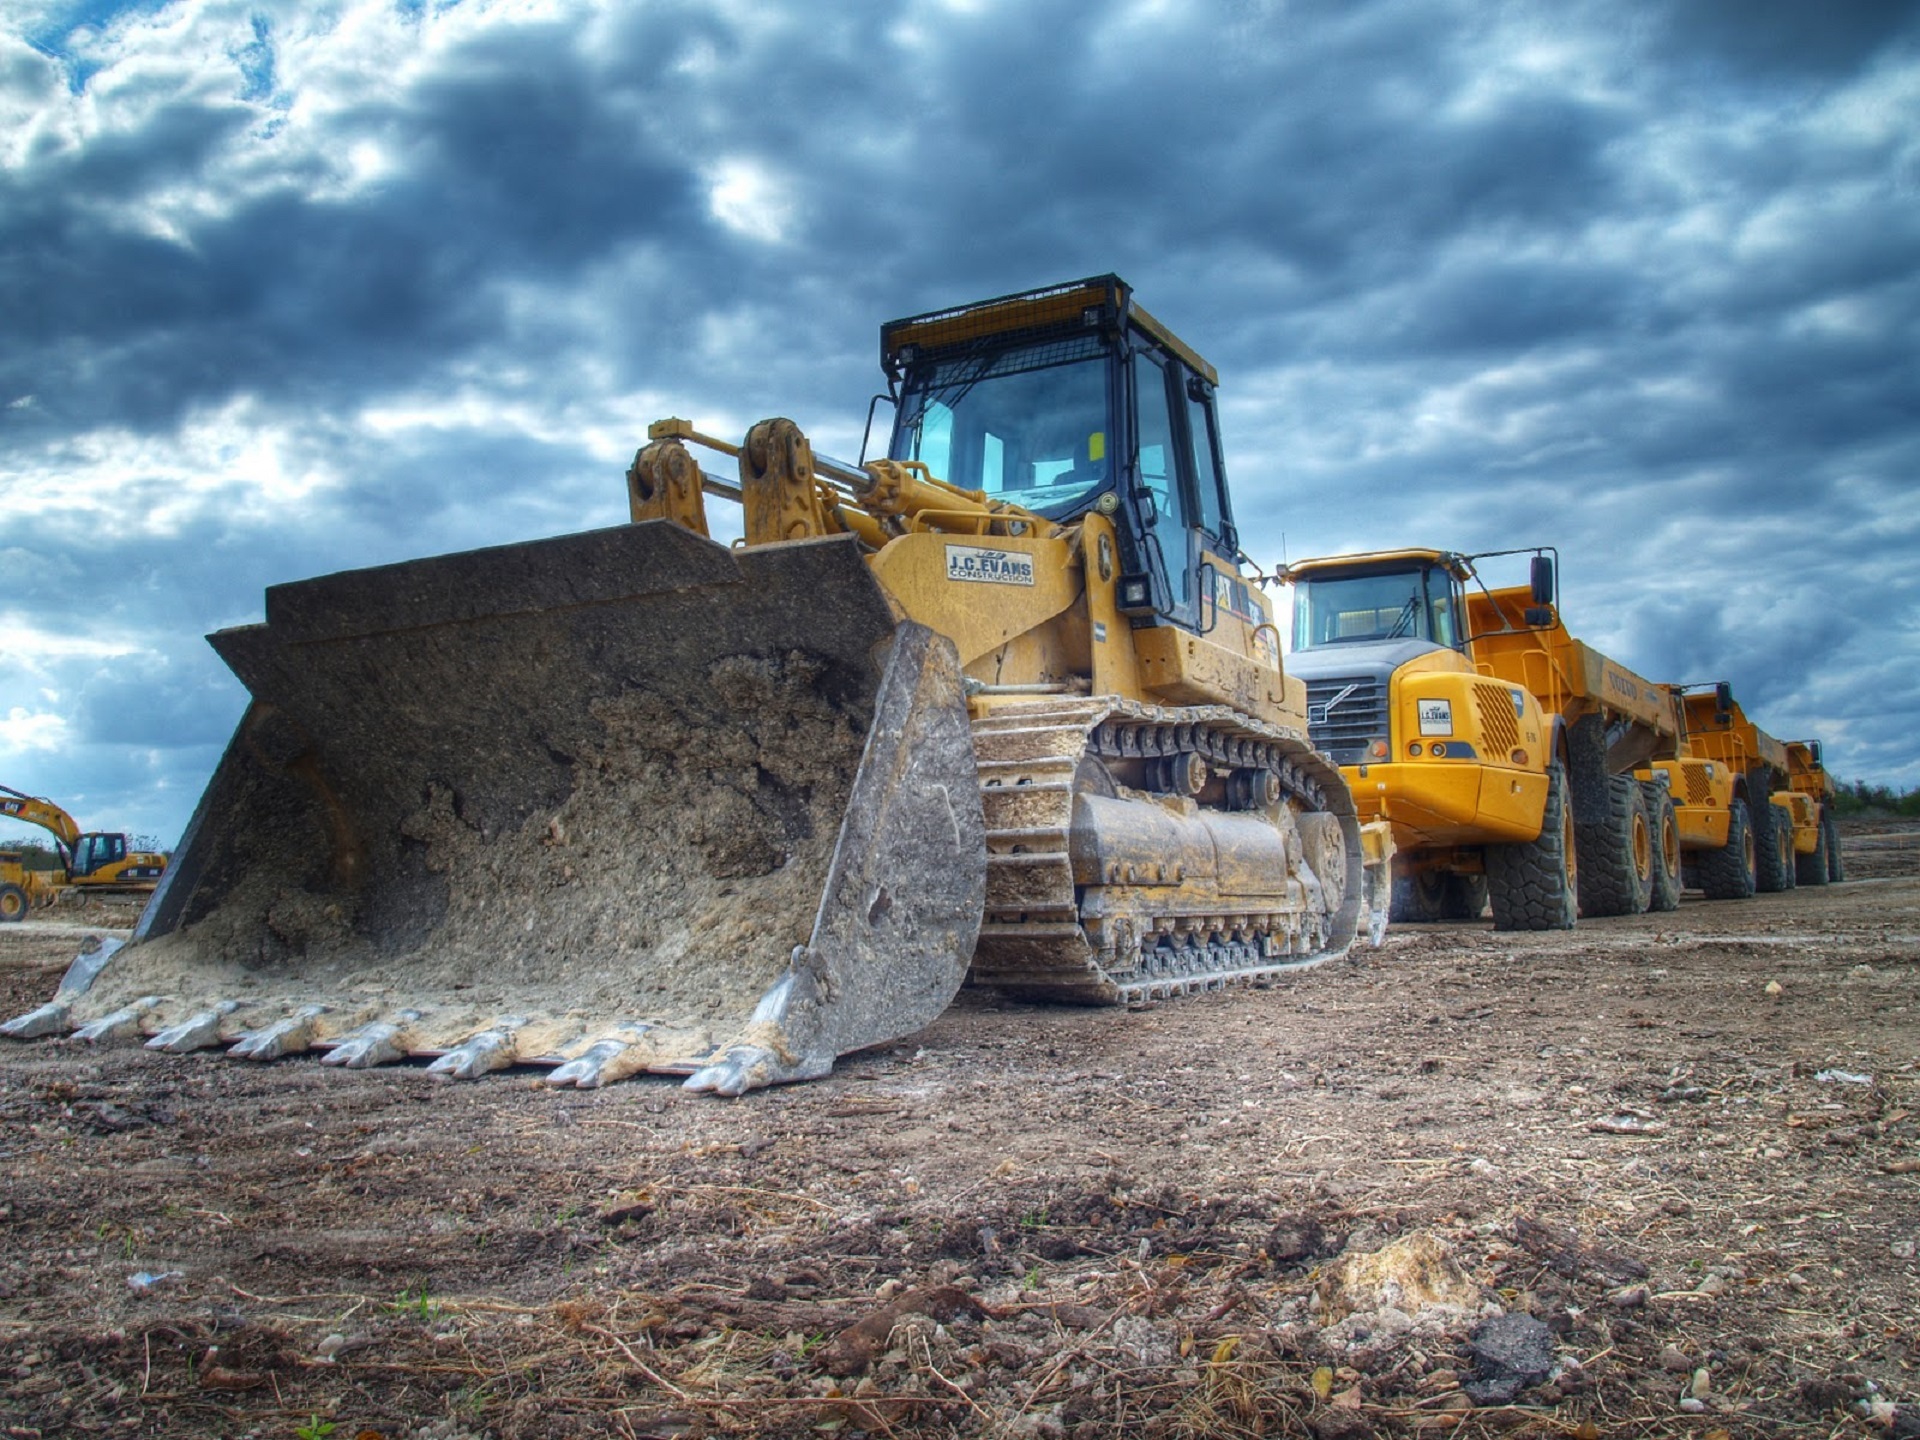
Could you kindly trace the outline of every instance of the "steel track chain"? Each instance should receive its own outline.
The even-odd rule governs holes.
[[[1082,756],[1105,760],[1158,760],[1192,754],[1223,770],[1260,770],[1275,776],[1281,796],[1307,812],[1329,811],[1327,781],[1339,774],[1299,732],[1266,724],[1226,707],[1167,708],[1121,699],[1050,701],[999,709],[976,721],[974,731],[988,821],[988,909],[971,981],[1035,998],[1131,1003],[1191,991],[1262,980],[1344,954],[1346,943],[1326,943],[1325,918],[1288,911],[1164,916],[1143,907],[1124,924],[1083,925],[1069,857],[1074,776]],[[1016,796],[1021,825],[996,825],[994,816]],[[1341,784],[1332,812],[1351,817],[1351,799]]]

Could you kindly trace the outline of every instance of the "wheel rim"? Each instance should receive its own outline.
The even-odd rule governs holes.
[[[1651,881],[1653,854],[1652,839],[1644,816],[1636,812],[1633,817],[1631,828],[1631,842],[1633,863],[1636,876],[1644,883]]]
[[[1661,853],[1663,872],[1668,875],[1677,875],[1680,867],[1680,846],[1677,827],[1677,818],[1670,813],[1663,815],[1661,829]]]

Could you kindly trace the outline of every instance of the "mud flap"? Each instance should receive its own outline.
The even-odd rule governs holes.
[[[331,576],[268,590],[266,622],[211,637],[254,697],[134,938],[84,995],[63,995],[77,1027],[147,998],[142,1034],[235,1046],[274,1029],[273,1054],[316,1048],[344,1065],[437,1055],[448,1074],[477,1074],[515,1062],[553,1065],[556,1082],[595,1085],[640,1070],[691,1075],[695,1087],[731,1092],[824,1073],[837,1055],[909,1034],[940,1014],[960,985],[978,933],[986,852],[961,676],[949,641],[895,617],[850,537],[732,551],[661,521]]]

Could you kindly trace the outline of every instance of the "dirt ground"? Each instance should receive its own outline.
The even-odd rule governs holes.
[[[537,1071],[443,1085],[413,1066],[343,1075],[307,1057],[268,1065],[53,1042],[0,1045],[0,1435],[515,1440],[519,1437],[1267,1435],[1916,1436],[1920,1422],[1920,831],[1882,837],[1848,833],[1849,883],[1537,935],[1498,935],[1477,924],[1399,928],[1383,947],[1277,984],[1131,1012],[1037,1009],[970,994],[912,1042],[842,1061],[831,1079],[725,1102],[645,1079],[594,1092],[543,1089]],[[0,928],[0,1013],[46,998],[81,933],[37,923]]]

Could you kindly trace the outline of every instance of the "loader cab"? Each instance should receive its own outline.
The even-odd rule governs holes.
[[[1137,626],[1170,622],[1203,630],[1215,599],[1205,588],[1239,554],[1217,434],[1214,369],[1133,301],[1130,288],[1112,275],[893,322],[883,328],[883,358],[896,408],[889,458],[924,463],[937,478],[1065,524],[1093,510],[1113,517],[1120,540],[1119,606]]]

